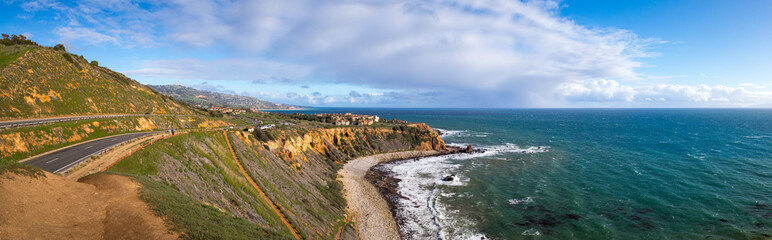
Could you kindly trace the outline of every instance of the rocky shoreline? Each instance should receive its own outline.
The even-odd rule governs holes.
[[[386,202],[394,220],[396,221],[397,225],[400,229],[400,235],[402,235],[401,228],[404,224],[405,219],[400,218],[397,214],[399,200],[407,198],[398,192],[398,187],[401,180],[394,177],[392,172],[383,166],[387,164],[393,164],[412,160],[419,161],[423,158],[430,157],[462,153],[469,153],[482,152],[482,150],[472,148],[470,145],[465,148],[449,146],[447,151],[439,152],[435,154],[418,157],[395,158],[381,162],[368,170],[364,177],[367,181],[375,187],[380,195]],[[454,178],[450,175],[444,178]]]

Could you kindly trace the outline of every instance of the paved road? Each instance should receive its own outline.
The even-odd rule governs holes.
[[[113,146],[126,141],[140,137],[156,133],[158,132],[144,132],[138,133],[127,134],[109,137],[65,148],[24,162],[24,164],[35,166],[52,173],[59,173],[68,169],[76,165],[91,156],[104,150],[106,150]]]
[[[56,122],[72,121],[88,119],[103,118],[117,117],[130,116],[143,116],[140,114],[122,114],[118,115],[101,115],[87,116],[65,117],[55,118],[35,119],[31,119],[10,121],[0,122],[0,129],[7,128],[27,126],[37,125],[42,124]]]

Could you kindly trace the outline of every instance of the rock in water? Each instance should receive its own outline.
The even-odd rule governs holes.
[[[455,175],[448,175],[441,179],[443,181],[453,181],[455,177]]]

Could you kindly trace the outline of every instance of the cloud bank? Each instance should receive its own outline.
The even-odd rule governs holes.
[[[618,81],[601,79],[597,80],[567,82],[560,85],[555,93],[557,98],[566,100],[570,102],[617,103],[623,102],[632,103],[627,106],[653,106],[684,107],[695,106],[699,107],[720,106],[739,106],[754,107],[764,103],[768,103],[772,96],[771,92],[749,91],[742,87],[733,87],[718,85],[712,87],[704,84],[696,86],[673,84],[662,84],[634,87],[627,85],[621,85]]]
[[[609,29],[589,29],[557,16],[558,4],[553,2],[480,1],[369,1],[365,2],[345,1],[250,1],[234,3],[202,2],[174,9],[175,14],[167,21],[176,27],[169,29],[168,38],[193,46],[206,47],[226,43],[235,49],[261,55],[269,55],[281,61],[306,63],[313,66],[314,72],[308,75],[349,83],[408,92],[441,92],[448,96],[456,96],[449,99],[437,99],[456,105],[482,99],[492,106],[508,106],[529,105],[534,93],[550,91],[559,84],[568,80],[610,78],[633,79],[637,77],[634,68],[641,65],[633,59],[646,55],[642,50],[644,45],[632,32]]]
[[[688,102],[749,101],[753,94],[741,88],[673,85],[631,86],[620,83],[643,81],[635,69],[642,66],[641,59],[657,55],[646,50],[657,39],[642,39],[630,31],[610,28],[592,28],[580,25],[559,15],[560,3],[548,0],[520,1],[429,0],[425,1],[275,0],[218,1],[208,0],[153,2],[121,0],[105,1],[88,1],[66,4],[43,0],[24,3],[30,11],[53,10],[67,13],[68,24],[54,31],[65,40],[88,39],[90,44],[111,43],[124,46],[140,43],[151,46],[155,44],[180,45],[193,49],[225,49],[227,57],[213,60],[186,58],[148,61],[139,69],[128,71],[129,75],[157,78],[198,81],[205,80],[247,80],[257,83],[271,83],[278,79],[301,86],[335,82],[385,89],[368,99],[356,94],[323,97],[288,93],[268,94],[280,99],[305,98],[308,104],[341,103],[383,103],[388,101],[469,107],[542,107],[587,102]]]

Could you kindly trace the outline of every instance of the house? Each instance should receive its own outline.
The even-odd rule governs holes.
[[[379,116],[373,115],[361,115],[349,113],[341,114],[328,114],[325,113],[321,114],[316,114],[316,116],[323,117],[328,117],[334,125],[371,125],[380,120]]]

